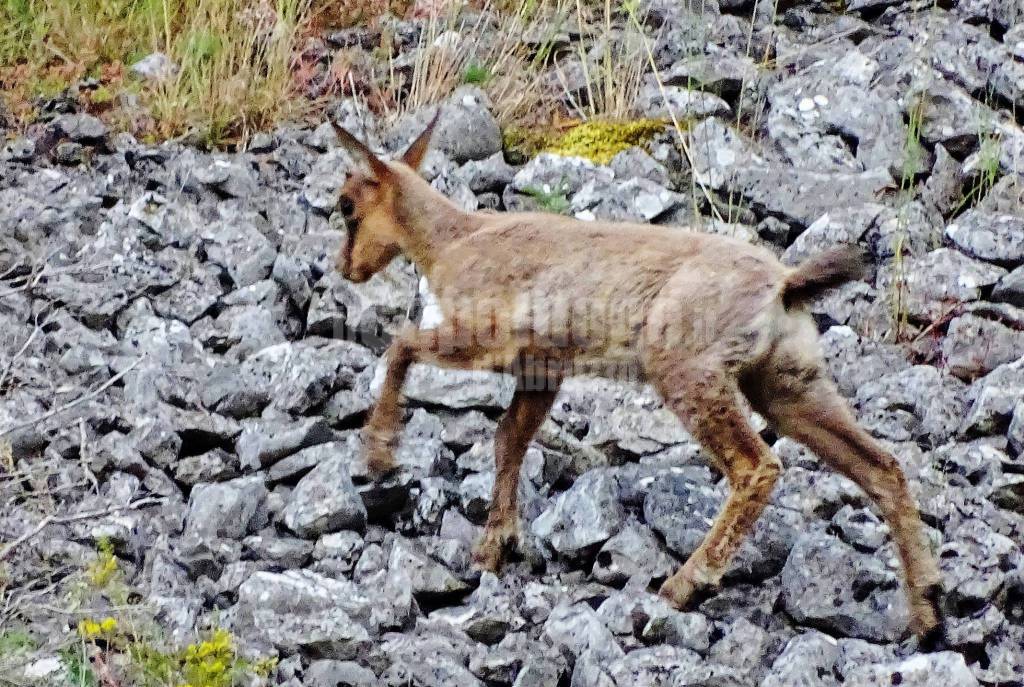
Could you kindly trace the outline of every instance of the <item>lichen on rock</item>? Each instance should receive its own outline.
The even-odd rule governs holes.
[[[643,147],[666,128],[665,120],[649,119],[628,122],[590,121],[581,123],[546,147],[546,151],[566,156],[582,157],[602,165],[609,164],[617,154],[635,146]]]

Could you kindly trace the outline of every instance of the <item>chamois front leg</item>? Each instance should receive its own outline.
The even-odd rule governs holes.
[[[401,390],[411,364],[415,361],[416,345],[415,335],[398,337],[390,346],[387,353],[388,363],[380,396],[363,430],[364,457],[371,475],[382,476],[394,471],[397,467],[394,456],[400,433],[402,418]]]
[[[399,440],[403,414],[401,390],[411,365],[418,362],[427,362],[456,367],[467,364],[480,354],[460,341],[457,326],[444,324],[435,329],[422,330],[408,329],[398,336],[392,343],[387,352],[388,363],[379,398],[362,432],[366,463],[372,475],[382,476],[398,468],[393,455]]]
[[[546,416],[557,394],[559,382],[551,381],[542,390],[527,390],[520,381],[509,408],[500,421],[496,432],[494,445],[496,466],[496,474],[491,504],[484,534],[473,550],[474,562],[482,569],[498,572],[508,550],[517,543],[519,522],[517,500],[522,460],[530,441]]]

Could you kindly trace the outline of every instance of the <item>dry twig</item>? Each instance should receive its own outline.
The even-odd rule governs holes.
[[[135,510],[163,502],[163,498],[147,497],[125,505],[113,506],[103,509],[63,516],[49,515],[43,518],[36,526],[8,544],[0,552],[0,561],[7,559],[12,555],[16,548],[25,543],[51,525],[60,524],[67,524],[84,520],[101,517],[130,510]]]
[[[45,320],[40,324],[37,314],[33,329],[22,345],[7,363],[0,375],[0,389],[4,389],[9,376],[10,376],[15,365],[18,360],[25,352],[32,343],[36,336],[42,331],[42,327],[46,324]]]
[[[42,415],[17,424],[0,431],[1,438],[20,430],[45,421],[97,396],[117,382],[140,363],[142,359],[138,358],[124,369],[113,376],[95,389],[68,403],[52,409]]]

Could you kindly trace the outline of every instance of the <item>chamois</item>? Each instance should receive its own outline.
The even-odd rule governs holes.
[[[803,443],[829,465],[858,484],[871,497],[889,525],[902,561],[913,630],[927,647],[944,641],[939,570],[924,538],[919,514],[898,461],[857,424],[825,369],[813,319],[803,304],[819,293],[862,275],[863,255],[853,247],[834,249],[790,269],[765,249],[736,240],[677,228],[573,219],[546,213],[467,212],[455,205],[418,175],[439,112],[399,160],[383,161],[343,128],[335,126],[342,145],[366,165],[348,175],[340,191],[338,209],[345,217],[348,235],[337,258],[337,269],[349,280],[363,283],[401,253],[414,262],[434,291],[445,320],[434,329],[411,328],[397,335],[389,348],[383,387],[362,433],[365,457],[373,474],[391,472],[402,420],[401,387],[413,362],[515,374],[516,391],[495,435],[496,480],[484,534],[474,549],[475,563],[496,572],[518,535],[517,490],[524,451],[549,411],[565,375],[631,371],[656,389],[730,484],[730,494],[702,544],[661,587],[659,593],[680,609],[699,591],[717,587],[734,554],[768,502],[783,465],[748,421],[742,397],[780,433]]]

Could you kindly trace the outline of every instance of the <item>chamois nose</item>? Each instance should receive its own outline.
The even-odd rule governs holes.
[[[361,283],[366,281],[369,277],[366,270],[354,267],[347,261],[343,255],[339,255],[336,260],[336,270],[347,280],[356,283]]]

